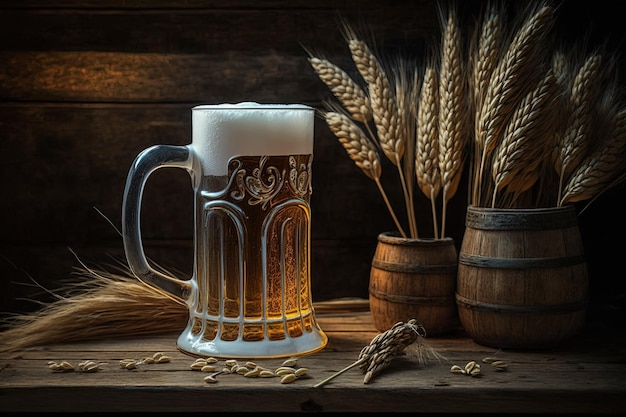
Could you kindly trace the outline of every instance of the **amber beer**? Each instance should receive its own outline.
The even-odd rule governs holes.
[[[313,330],[309,264],[310,250],[310,233],[311,155],[263,157],[239,157],[231,159],[229,175],[217,182],[215,178],[207,178],[214,188],[224,186],[220,191],[209,193],[197,193],[196,201],[197,219],[203,219],[203,226],[196,229],[196,238],[206,255],[196,266],[198,293],[207,297],[198,303],[194,318],[195,322],[193,331],[207,340],[217,339],[234,341],[241,336],[242,341],[277,340],[299,336]]]
[[[192,108],[192,143],[184,146],[156,145],[142,151],[135,159],[128,175],[124,196],[122,222],[125,251],[130,268],[140,280],[189,307],[189,321],[177,341],[178,349],[193,355],[238,358],[272,358],[307,354],[323,349],[328,339],[315,320],[310,284],[311,170],[315,108],[297,104],[262,104],[245,102],[236,104],[201,105]],[[194,269],[189,280],[171,276],[151,266],[144,255],[140,230],[140,209],[143,190],[150,173],[162,167],[183,168],[190,174],[194,190]]]

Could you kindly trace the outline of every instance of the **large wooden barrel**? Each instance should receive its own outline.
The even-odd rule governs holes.
[[[453,239],[408,239],[392,233],[383,233],[378,236],[378,242],[372,262],[369,287],[370,310],[376,327],[379,331],[386,331],[399,321],[405,322],[413,318],[423,325],[429,336],[445,333],[460,328],[455,299],[457,265],[457,253]]]
[[[498,348],[540,349],[554,347],[579,333],[585,324],[589,288],[587,267],[575,210],[571,206],[551,208],[527,209],[492,209],[469,206],[467,210],[465,232],[459,254],[459,262],[456,300],[461,324],[469,336],[477,343]]]

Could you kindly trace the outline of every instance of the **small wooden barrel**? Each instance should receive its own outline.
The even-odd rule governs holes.
[[[457,329],[459,325],[455,296],[457,265],[457,253],[453,239],[407,239],[392,233],[383,233],[378,236],[378,242],[372,262],[369,287],[370,310],[376,327],[379,331],[386,331],[399,321],[405,322],[413,318],[423,325],[428,335],[437,335]]]
[[[570,206],[564,207],[532,209],[492,209],[469,206],[467,210],[465,232],[460,250],[456,299],[461,324],[469,336],[477,343],[498,348],[540,349],[553,347],[579,333],[584,325],[588,300],[588,274],[582,241],[574,208]]]

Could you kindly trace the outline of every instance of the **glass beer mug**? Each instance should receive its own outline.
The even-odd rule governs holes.
[[[325,347],[328,339],[317,323],[312,302],[310,279],[310,203],[313,148],[314,109],[303,104],[267,105],[247,103],[204,105],[192,108],[192,143],[188,145],[156,145],[143,150],[135,159],[129,172],[124,193],[122,220],[124,247],[129,266],[137,278],[164,294],[188,306],[189,318],[187,326],[177,341],[178,349],[193,355],[238,358],[276,358],[313,353]],[[150,265],[143,250],[140,227],[140,209],[143,190],[149,175],[157,169],[165,167],[183,168],[190,174],[194,191],[194,269],[189,280],[168,276]]]

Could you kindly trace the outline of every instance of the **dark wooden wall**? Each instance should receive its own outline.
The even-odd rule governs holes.
[[[0,4],[0,197],[0,311],[23,311],[37,306],[20,299],[32,296],[31,279],[53,290],[80,265],[70,249],[91,266],[105,266],[123,258],[121,237],[98,211],[119,228],[123,189],[128,169],[137,152],[153,144],[189,144],[191,107],[198,104],[247,101],[308,104],[316,107],[330,94],[311,69],[302,46],[316,50],[340,66],[349,67],[351,61],[339,27],[339,16],[372,33],[380,50],[423,56],[426,44],[439,37],[437,2],[429,0],[205,1],[145,0],[131,1],[109,0],[14,0]],[[395,228],[373,183],[358,170],[322,121],[317,119],[313,169],[312,224],[313,231],[312,280],[314,300],[353,296],[366,298],[370,264],[378,233]],[[152,176],[144,193],[143,232],[148,255],[162,265],[188,274],[191,268],[192,199],[189,176],[181,170],[160,170]],[[593,296],[607,306],[624,294],[624,210],[619,200],[623,187],[602,197],[580,218],[592,279]],[[593,42],[612,39],[619,49],[624,36],[616,3],[595,2],[584,9],[568,0],[561,7],[558,29],[569,35],[578,35],[590,28]],[[459,245],[463,236],[466,196],[461,190],[449,207],[448,233]],[[474,0],[459,2],[469,22],[484,2]],[[429,212],[425,201],[418,201],[421,229],[429,230]],[[401,200],[391,169],[385,181],[393,199]]]

